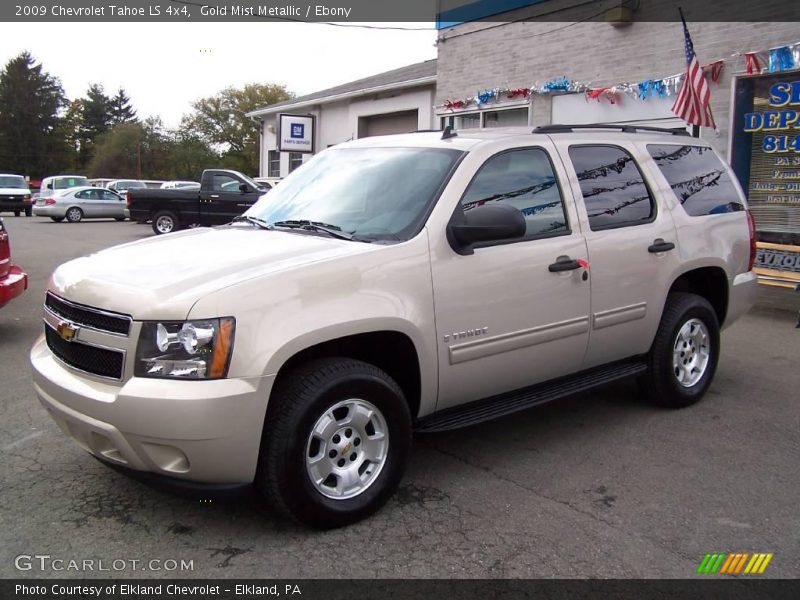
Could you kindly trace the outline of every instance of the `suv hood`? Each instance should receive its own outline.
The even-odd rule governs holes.
[[[380,245],[341,240],[310,234],[263,230],[247,226],[195,229],[118,246],[62,264],[51,277],[49,288],[52,292],[68,300],[94,307],[127,314],[138,320],[182,320],[187,316],[194,303],[205,295],[245,280],[301,267],[308,264],[378,250]]]

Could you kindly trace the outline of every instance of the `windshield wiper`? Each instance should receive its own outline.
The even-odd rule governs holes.
[[[237,216],[232,219],[232,223],[241,222],[246,222],[256,226],[263,229],[272,229],[271,225],[265,221],[259,218],[248,215],[240,215],[242,216]]]
[[[272,223],[271,227],[281,227],[286,228],[307,230],[325,233],[333,237],[350,241],[356,239],[353,235],[342,230],[339,226],[307,220],[284,220]]]

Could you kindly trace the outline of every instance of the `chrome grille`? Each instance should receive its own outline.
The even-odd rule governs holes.
[[[48,292],[46,296],[45,306],[56,315],[82,326],[120,335],[129,335],[132,320],[130,316],[100,310],[66,301]]]
[[[125,353],[121,351],[114,350],[83,344],[79,342],[69,342],[61,338],[57,332],[46,324],[45,329],[46,342],[49,348],[57,358],[71,367],[89,373],[104,377],[120,380],[122,377]]]

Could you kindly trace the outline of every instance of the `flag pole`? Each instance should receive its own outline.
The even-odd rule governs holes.
[[[711,107],[710,100],[707,109],[715,126],[714,130],[719,137],[719,130],[716,124],[716,119],[714,118],[713,111]],[[681,20],[683,26],[685,31],[688,31],[688,27],[686,23],[684,14],[681,6],[679,4],[678,9]],[[703,72],[703,77],[705,77],[705,72]],[[701,129],[703,126],[697,126]]]

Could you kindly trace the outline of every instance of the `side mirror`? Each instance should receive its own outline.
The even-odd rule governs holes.
[[[250,187],[245,183],[241,183],[239,186],[239,191],[243,193],[246,193],[250,191]]]
[[[526,230],[526,223],[525,218],[521,211],[507,204],[490,204],[476,207],[464,213],[462,217],[459,211],[448,226],[447,235],[449,241],[454,250],[460,254],[472,254],[473,250],[472,246],[477,243],[509,240],[524,237]]]
[[[46,185],[46,189],[50,189],[51,190],[53,189],[53,185],[52,182],[50,182]]]

